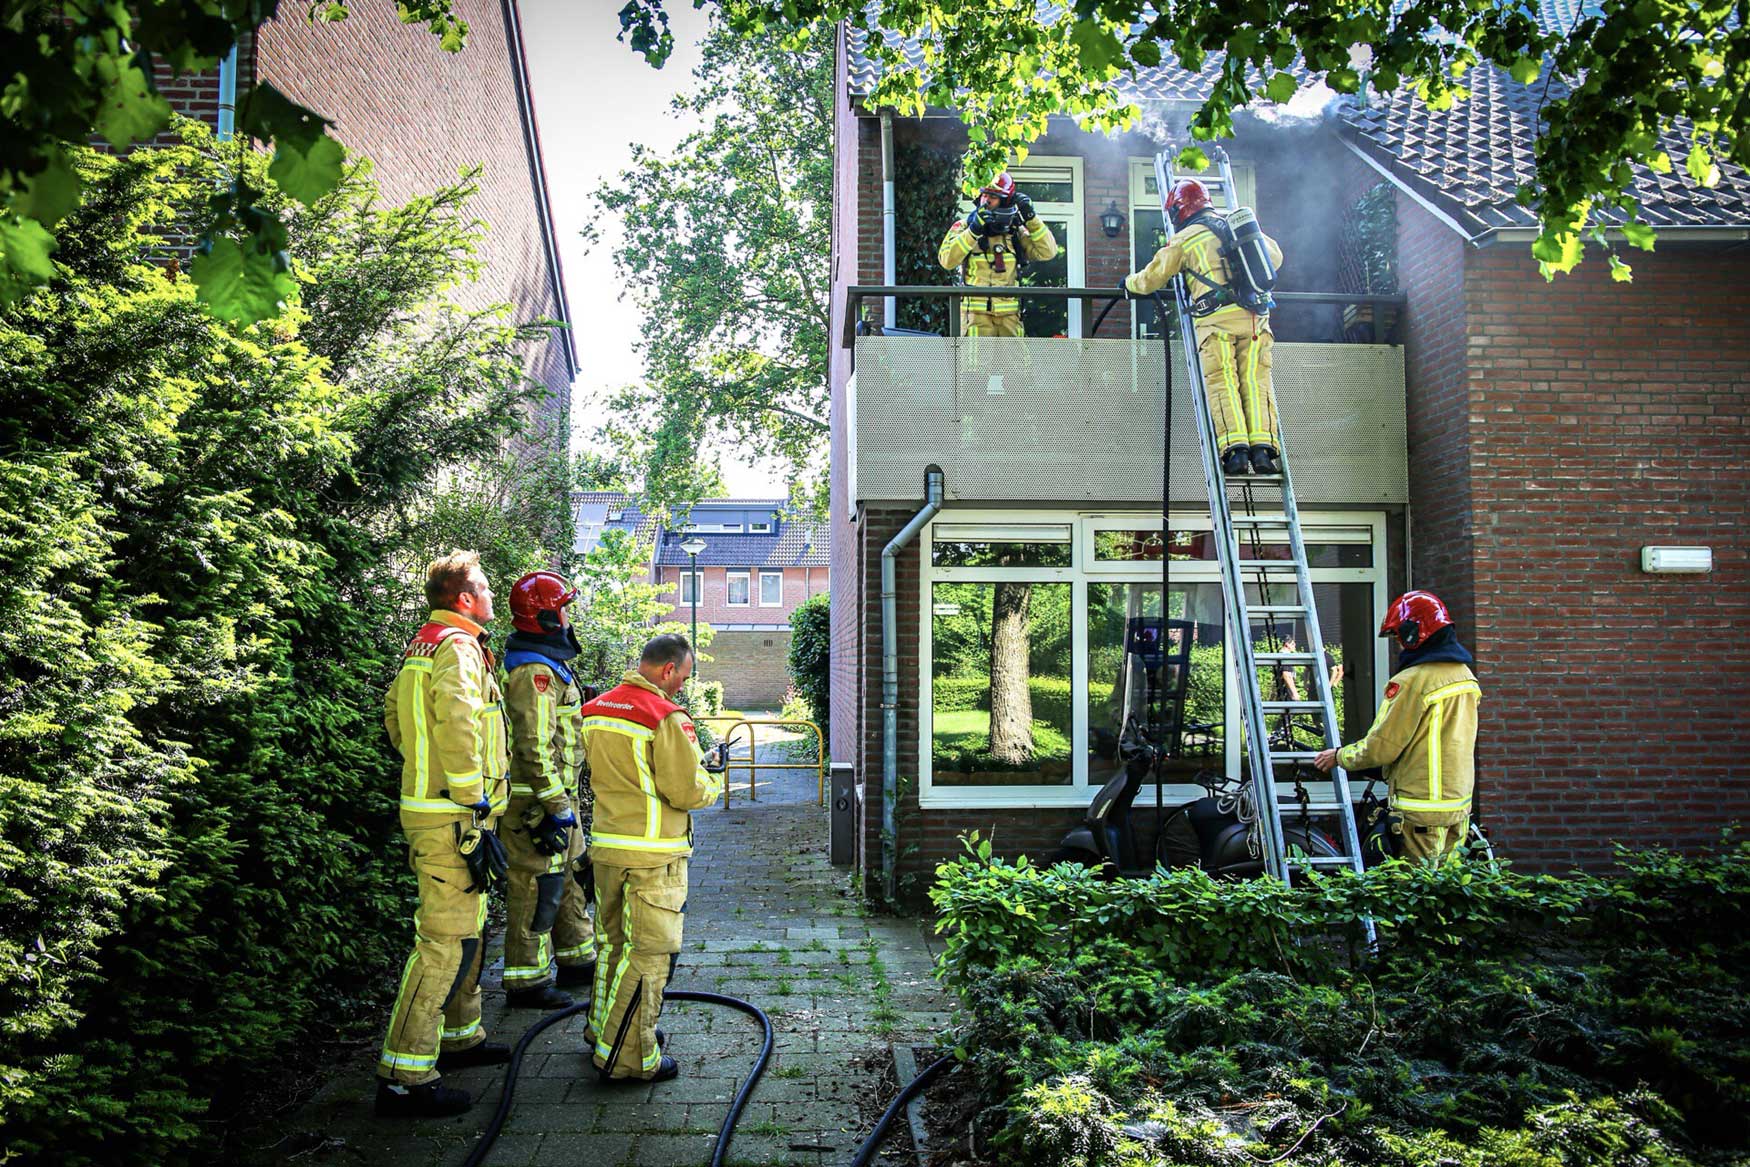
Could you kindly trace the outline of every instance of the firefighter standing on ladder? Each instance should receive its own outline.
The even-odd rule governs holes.
[[[1267,311],[1254,312],[1234,297],[1235,274],[1223,252],[1225,222],[1212,206],[1206,186],[1193,178],[1175,182],[1162,207],[1173,224],[1174,236],[1141,271],[1128,275],[1122,287],[1127,297],[1151,295],[1167,285],[1174,276],[1185,273],[1197,337],[1198,351],[1224,475],[1278,474],[1281,442],[1272,380],[1273,338]],[[1274,269],[1282,263],[1282,253],[1273,239],[1261,238]]]
[[[1017,191],[1013,178],[1006,171],[981,190],[976,204],[966,217],[952,223],[939,249],[939,261],[944,270],[960,270],[966,286],[998,288],[1018,286],[1020,261],[1046,262],[1058,256],[1058,244],[1048,226],[1036,216],[1030,197]],[[967,337],[1022,337],[1024,333],[1020,303],[1016,297],[987,296],[962,298],[962,332]]]
[[[1339,764],[1348,771],[1382,767],[1389,790],[1391,811],[1397,816],[1403,858],[1428,865],[1442,862],[1466,837],[1474,783],[1474,750],[1481,690],[1470,667],[1474,657],[1459,641],[1445,605],[1430,592],[1410,591],[1393,600],[1381,625],[1380,637],[1393,637],[1403,649],[1372,726],[1362,741],[1317,753],[1313,765],[1327,773]]]
[[[595,1067],[615,1081],[664,1081],[678,1076],[677,1062],[662,1051],[663,1036],[656,1028],[664,991],[681,948],[692,839],[691,811],[712,805],[723,793],[722,771],[706,769],[691,718],[672,700],[693,671],[693,650],[684,635],[664,634],[645,645],[637,669],[626,673],[620,685],[584,705],[584,738],[595,804],[589,851],[594,873],[598,959],[589,1028]],[[720,751],[714,769],[725,761]]]

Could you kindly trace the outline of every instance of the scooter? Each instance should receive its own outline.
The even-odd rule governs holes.
[[[1105,879],[1146,876],[1148,864],[1139,849],[1131,820],[1132,806],[1145,778],[1156,768],[1160,750],[1143,735],[1132,717],[1117,747],[1124,768],[1096,793],[1081,824],[1064,836],[1050,863],[1070,863],[1099,870]]]

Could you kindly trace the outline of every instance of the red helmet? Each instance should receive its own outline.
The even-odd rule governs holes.
[[[578,592],[561,575],[548,571],[536,571],[523,576],[511,587],[510,600],[514,626],[519,630],[539,634],[551,631],[558,626],[558,613],[577,598]],[[542,613],[554,613],[554,617],[544,625],[541,619]]]
[[[1176,228],[1181,226],[1195,214],[1210,207],[1211,203],[1207,188],[1197,179],[1182,179],[1174,184],[1163,204],[1163,210],[1168,214]]]
[[[1426,591],[1414,590],[1402,594],[1391,602],[1380,627],[1379,636],[1384,637],[1395,637],[1403,648],[1412,649],[1423,643],[1440,629],[1453,626],[1453,622],[1444,603],[1436,596]]]
[[[999,173],[990,183],[983,187],[981,193],[988,194],[994,196],[1006,204],[1014,199],[1016,188],[1014,180],[1008,172],[1004,171]]]

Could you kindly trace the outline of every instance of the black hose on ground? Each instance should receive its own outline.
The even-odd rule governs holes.
[[[722,1167],[726,1163],[729,1144],[754,1087],[769,1063],[774,1047],[774,1030],[768,1016],[756,1006],[738,998],[703,991],[665,990],[664,1001],[688,1001],[730,1007],[746,1013],[758,1020],[764,1030],[762,1047],[751,1072],[736,1095],[723,1124],[709,1166]],[[516,1083],[526,1051],[536,1036],[554,1024],[586,1011],[590,1004],[586,1001],[550,1013],[533,1023],[522,1035],[514,1046],[494,1115],[464,1161],[463,1167],[482,1167],[509,1116]]]
[[[888,1129],[897,1115],[915,1096],[929,1085],[957,1060],[952,1054],[937,1060],[901,1089],[876,1124],[872,1132],[859,1147],[851,1163],[851,1167],[866,1167],[873,1162]]]

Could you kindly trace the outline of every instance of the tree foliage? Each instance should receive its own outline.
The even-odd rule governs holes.
[[[645,494],[651,504],[680,509],[715,490],[716,448],[729,446],[785,466],[794,482],[824,496],[823,461],[829,399],[827,352],[832,166],[831,55],[818,46],[780,47],[769,37],[739,37],[714,20],[696,73],[697,88],[672,102],[676,115],[706,120],[668,156],[634,145],[632,166],[597,193],[601,211],[622,223],[626,239],[615,264],[645,323],[639,343],[645,378],[610,401],[609,435],[639,440],[646,465]]]
[[[824,737],[830,734],[831,636],[830,596],[822,592],[799,604],[791,615],[792,636],[786,662],[791,683],[809,708],[809,719],[815,722]]]
[[[412,577],[435,549],[481,540],[495,582],[548,562],[565,513],[560,470],[505,472],[497,456],[533,391],[522,374],[522,346],[540,332],[449,306],[447,292],[472,274],[478,229],[467,214],[468,182],[397,208],[378,205],[366,168],[349,166],[336,189],[307,208],[289,205],[265,173],[272,160],[234,146],[223,160],[206,132],[189,124],[186,145],[121,157],[71,150],[82,198],[63,220],[55,279],[0,312],[0,694],[0,1111],[0,1155],[76,1164],[211,1162],[211,1135],[285,1053],[383,1000],[387,969],[403,955],[412,896],[396,836],[392,759],[381,728],[381,696],[420,610]],[[163,255],[224,174],[236,170],[265,190],[310,294],[271,323],[245,327],[214,318]]]
[[[1538,23],[1534,6],[1465,0],[1358,0],[1336,5],[1269,0],[1240,5],[1191,0],[1075,0],[1044,21],[1036,4],[923,0],[717,0],[731,28],[752,38],[782,35],[791,46],[822,39],[826,24],[842,20],[867,34],[868,51],[882,69],[871,103],[916,116],[931,107],[959,110],[969,129],[968,177],[981,183],[1045,132],[1052,114],[1073,114],[1089,129],[1112,130],[1135,125],[1141,111],[1119,98],[1114,81],[1171,61],[1193,72],[1215,65],[1214,87],[1190,121],[1193,139],[1207,141],[1231,136],[1233,111],[1254,101],[1287,102],[1308,82],[1321,81],[1338,93],[1392,92],[1409,85],[1433,109],[1467,98],[1466,74],[1484,62],[1507,70],[1523,84],[1545,78],[1544,132],[1535,146],[1535,178],[1521,194],[1544,226],[1533,251],[1549,272],[1571,270],[1581,259],[1585,230],[1606,209],[1623,218],[1630,243],[1650,248],[1653,238],[1629,189],[1634,165],[1667,172],[1674,165],[1665,144],[1673,135],[1687,143],[1683,165],[1694,183],[1713,186],[1721,158],[1749,166],[1750,18],[1733,0],[1608,0],[1576,6],[1571,28]],[[671,47],[662,0],[630,0],[621,11],[622,37],[658,65]],[[1181,164],[1201,170],[1201,150],[1186,142]],[[1365,66],[1351,50],[1365,48]]]
[[[170,125],[171,105],[157,92],[156,71],[161,64],[176,78],[211,70],[245,36],[277,13],[278,0],[159,0],[137,5],[79,0],[29,0],[0,7],[0,198],[0,305],[13,303],[30,287],[53,280],[64,239],[57,226],[78,207],[84,176],[76,160],[80,146],[97,138],[119,150],[152,139]],[[286,262],[287,225],[261,175],[233,173],[190,216],[202,229],[202,252],[191,272],[202,302],[223,319],[251,322],[275,316],[295,288]],[[272,147],[272,186],[309,207],[335,190],[342,180],[344,150],[327,132],[328,120],[263,82],[251,88],[237,113],[238,133]],[[397,0],[395,10],[402,23],[426,25],[448,53],[462,49],[469,26],[454,14],[452,0]],[[350,6],[337,0],[309,0],[306,12],[311,20],[330,23],[346,20]]]

